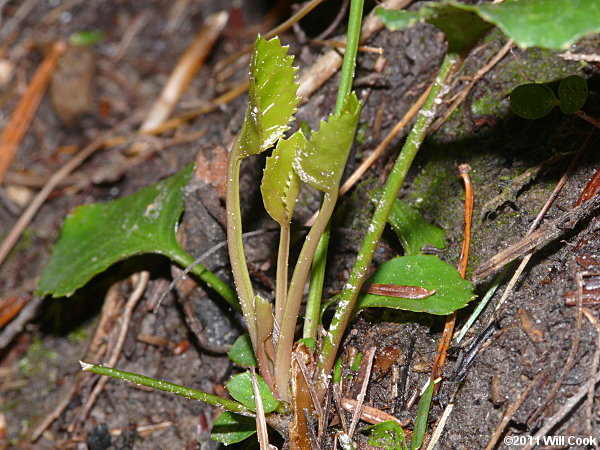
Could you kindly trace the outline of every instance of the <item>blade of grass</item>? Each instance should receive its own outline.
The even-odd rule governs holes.
[[[432,398],[435,384],[435,382],[430,381],[422,395],[419,402],[415,424],[412,435],[411,446],[411,450],[419,449],[423,443],[426,430],[427,430],[427,422]]]

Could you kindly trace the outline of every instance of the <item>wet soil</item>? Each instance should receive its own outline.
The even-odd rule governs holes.
[[[67,299],[44,299],[24,327],[0,329],[0,411],[6,422],[6,448],[218,448],[208,435],[217,413],[208,406],[165,393],[151,391],[110,380],[86,418],[79,417],[97,378],[80,373],[78,360],[92,357],[90,345],[108,292],[124,301],[134,288],[126,277],[141,269],[152,271],[148,290],[135,309],[118,367],[215,393],[223,393],[223,384],[235,369],[223,352],[243,330],[242,320],[209,289],[189,278],[179,282],[154,315],[151,308],[178,270],[162,257],[142,256],[119,264]],[[186,93],[174,116],[211,100],[243,79],[246,63],[240,64],[228,79],[215,72],[215,64],[288,16],[290,10],[259,2],[78,1],[50,2],[26,10],[27,2],[8,2],[2,6],[2,62],[9,64],[8,79],[1,79],[0,120],[5,125],[24,87],[42,58],[48,42],[82,30],[101,30],[104,39],[64,64],[63,84],[77,66],[81,84],[72,86],[73,97],[91,95],[83,106],[70,105],[63,96],[45,96],[0,192],[0,233],[5,236],[38,186],[100,132],[149,109],[174,66],[209,14],[222,9],[229,11],[230,21],[211,56]],[[446,232],[447,248],[439,257],[456,264],[462,242],[464,193],[456,166],[468,162],[475,187],[475,211],[469,272],[500,250],[521,239],[592,127],[581,119],[555,111],[540,121],[527,121],[511,114],[507,97],[512,88],[527,81],[552,82],[576,73],[588,79],[591,94],[583,110],[593,117],[600,116],[598,66],[563,60],[556,52],[514,49],[476,84],[464,103],[427,139],[399,195]],[[594,326],[584,317],[578,333],[576,308],[564,306],[566,293],[575,290],[578,273],[599,271],[600,230],[593,217],[536,252],[503,308],[496,314],[490,305],[461,344],[451,348],[440,391],[435,398],[430,420],[433,426],[450,399],[455,404],[437,449],[484,449],[506,410],[536,378],[536,385],[510,420],[505,435],[527,436],[533,433],[590,379],[597,337]],[[179,239],[194,258],[224,242],[222,182],[214,175],[242,121],[246,99],[242,96],[165,134],[136,140],[147,156],[136,160],[129,143],[97,152],[46,201],[0,271],[1,294],[31,296],[58,236],[63,217],[77,205],[123,197],[177,171],[194,158],[200,167],[187,188]],[[367,45],[384,48],[385,67],[379,72],[376,53],[359,54],[355,87],[364,104],[359,126],[364,134],[349,160],[349,174],[394,126],[431,81],[444,52],[444,40],[434,28],[422,25],[405,32],[380,31]],[[347,337],[346,352],[377,347],[375,368],[365,402],[405,420],[410,430],[417,410],[413,397],[428,377],[445,318],[371,309],[359,317]],[[404,139],[399,137],[353,190],[342,198],[334,217],[325,295],[332,298],[344,284],[372,210],[368,192],[384,181]],[[258,186],[263,159],[255,158],[243,166],[243,203],[246,231],[264,230],[246,241],[253,282],[266,297],[272,294],[274,275],[271,261],[278,237],[261,205]],[[570,210],[599,165],[598,138],[593,138],[546,218],[551,220]],[[282,35],[302,69],[308,67],[324,49],[305,40],[321,32],[333,20],[324,9],[303,20],[300,30]],[[298,110],[297,118],[313,127],[334,108],[337,82],[335,75]],[[590,418],[581,403],[549,434],[587,437]],[[505,38],[494,32],[466,62],[462,74],[470,77],[503,46]],[[500,199],[490,211],[486,205],[522,173],[559,153],[566,156]],[[466,368],[459,363],[461,355],[494,319],[494,330]],[[576,341],[580,341],[572,365],[554,399],[534,418],[558,378]],[[203,263],[223,279],[231,280],[224,246]],[[385,234],[374,263],[378,264],[402,252],[392,232]],[[34,430],[65,398],[69,405],[35,443],[29,442]],[[318,195],[306,189],[299,202],[298,225],[318,207]],[[593,53],[599,44],[597,36],[580,42],[573,52]],[[133,140],[139,122],[130,121],[117,133]],[[356,394],[356,374],[348,372],[347,395]],[[478,302],[458,313],[459,329]],[[482,297],[493,280],[485,278],[475,286]],[[465,78],[453,87],[450,97],[469,82]],[[110,331],[101,344],[110,348]],[[202,129],[202,137],[186,139]],[[457,365],[465,370],[456,378]]]

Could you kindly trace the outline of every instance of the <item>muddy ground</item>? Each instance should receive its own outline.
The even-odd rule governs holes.
[[[289,16],[289,2],[210,1],[61,1],[39,3],[30,0],[2,2],[2,39],[1,120],[3,127],[51,41],[85,30],[102,31],[102,41],[84,50],[71,50],[53,81],[59,87],[73,77],[81,81],[64,94],[45,95],[0,191],[0,233],[5,236],[40,185],[94,137],[129,118],[116,135],[127,137],[127,143],[101,150],[86,161],[46,201],[0,270],[1,296],[31,298],[26,324],[15,320],[0,331],[0,412],[6,422],[4,448],[217,448],[209,436],[214,409],[167,393],[154,392],[109,380],[88,414],[81,416],[97,377],[81,374],[78,360],[96,357],[102,362],[115,334],[121,309],[133,286],[127,276],[141,269],[151,270],[151,280],[143,298],[136,306],[117,367],[220,394],[229,375],[236,370],[222,352],[243,330],[239,317],[192,279],[178,284],[155,315],[150,311],[176,271],[164,257],[139,256],[114,267],[69,298],[40,301],[34,294],[38,277],[57,241],[64,216],[77,205],[120,198],[175,172],[194,159],[212,169],[198,171],[188,187],[180,237],[194,257],[225,240],[219,177],[211,178],[240,125],[247,100],[242,96],[154,138],[135,138],[140,116],[148,111],[172,69],[209,14],[225,9],[231,17],[208,61],[185,94],[173,116],[205,104],[242,81],[248,63],[241,61],[228,76],[215,70],[216,64]],[[517,85],[528,81],[551,82],[576,73],[589,79],[590,96],[583,109],[592,117],[600,116],[598,66],[563,60],[556,52],[514,49],[477,83],[462,105],[425,142],[400,195],[446,232],[447,247],[440,258],[456,264],[462,240],[464,192],[456,166],[468,162],[476,191],[470,271],[500,250],[521,239],[592,127],[577,116],[565,116],[557,110],[538,122],[521,119],[511,114],[507,94]],[[507,410],[535,379],[536,383],[510,420],[505,435],[530,436],[591,378],[597,336],[594,326],[584,317],[578,334],[575,308],[565,306],[565,295],[576,288],[577,273],[600,270],[600,232],[595,218],[565,233],[535,254],[503,308],[495,315],[494,332],[485,342],[461,380],[454,372],[462,349],[488,328],[494,309],[489,306],[463,343],[451,349],[442,386],[431,414],[432,425],[454,394],[454,407],[437,449],[484,448]],[[366,43],[384,49],[385,67],[378,72],[377,53],[359,54],[355,89],[364,102],[360,123],[362,136],[351,157],[348,174],[382,140],[432,80],[444,50],[443,37],[425,24],[406,32],[381,31]],[[444,318],[377,310],[360,315],[346,344],[364,350],[373,345],[394,356],[390,370],[373,377],[366,402],[406,420],[411,430],[417,407],[409,401],[427,378],[444,322]],[[368,191],[382,183],[403,142],[400,136],[340,204],[334,218],[326,297],[334,295],[343,285],[372,210]],[[245,230],[266,230],[246,242],[255,285],[269,296],[275,275],[268,264],[278,240],[261,206],[257,182],[262,161],[258,157],[244,167]],[[329,1],[281,39],[289,45],[302,72],[325,50],[309,41],[333,22],[339,3]],[[593,137],[546,218],[551,220],[570,210],[599,165],[598,139]],[[338,78],[334,77],[309,97],[297,117],[313,127],[333,109]],[[596,407],[590,416],[581,402],[548,434],[583,437],[592,429],[598,439]],[[493,32],[467,61],[451,96],[503,46],[505,37]],[[557,154],[567,154],[500,199],[491,210],[486,206],[520,175]],[[113,298],[113,317],[96,347],[89,344],[99,324],[102,304]],[[534,418],[534,411],[544,403],[577,341],[579,347],[554,399]],[[398,240],[388,232],[375,260],[378,264],[401,252]],[[204,263],[219,276],[230,279],[226,252],[220,251]],[[317,208],[318,196],[307,190],[300,201],[299,224]],[[64,401],[65,408],[35,443],[30,441],[35,429]],[[599,43],[597,35],[581,42],[572,51],[593,54]],[[91,94],[75,114],[69,100]],[[492,280],[488,278],[476,284],[478,295],[484,295]],[[478,301],[458,314],[459,329]],[[143,148],[142,158],[130,150]],[[343,32],[343,21],[332,34]]]

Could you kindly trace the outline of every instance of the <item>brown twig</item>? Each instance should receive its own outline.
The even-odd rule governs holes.
[[[256,420],[257,434],[260,447],[260,450],[270,450],[267,426],[261,394],[259,388],[256,376],[255,368],[252,365],[251,369],[252,379],[252,386],[254,395],[256,410]]]
[[[60,57],[65,53],[67,46],[65,42],[61,41],[57,41],[53,45],[50,52],[39,66],[26,91],[21,98],[18,104],[12,114],[10,120],[0,135],[0,183],[4,178],[4,176],[14,157],[16,151],[29,127],[32,119],[37,109],[50,80],[55,67]]]
[[[536,387],[541,379],[544,372],[539,372],[527,387],[520,395],[517,399],[505,412],[500,423],[485,448],[485,450],[490,450],[494,448],[498,440],[504,431],[506,427],[520,406],[534,387]]]
[[[297,351],[294,353],[294,357],[300,369],[305,381],[308,388],[309,392],[312,402],[314,410],[319,418],[323,414],[322,409],[318,399],[317,395],[312,378],[306,365],[303,359],[302,354]]]
[[[90,360],[98,360],[102,358],[106,351],[107,334],[109,333],[113,323],[116,319],[122,306],[122,298],[119,291],[119,284],[114,284],[108,291],[105,297],[100,316],[100,321],[92,338],[88,349],[86,353]],[[54,421],[60,417],[71,401],[72,397],[81,390],[82,381],[88,381],[95,375],[88,373],[78,372],[73,381],[73,387],[65,397],[59,403],[45,418],[39,426],[35,429],[31,435],[31,441],[36,442],[42,434]]]
[[[95,152],[105,146],[106,138],[112,134],[123,125],[132,121],[138,120],[137,114],[133,116],[123,122],[93,141],[79,153],[72,158],[50,177],[44,187],[34,198],[7,235],[0,246],[0,265],[3,263],[7,256],[18,240],[22,233],[29,224],[39,209],[48,197],[59,184],[76,168],[80,165]]]
[[[5,349],[12,341],[24,328],[26,324],[36,316],[39,306],[43,303],[43,298],[39,296],[33,296],[20,311],[18,315],[0,331],[0,350]]]
[[[145,130],[144,134],[155,135],[161,134],[178,127],[178,126],[203,114],[206,114],[212,112],[243,94],[248,90],[250,80],[246,79],[225,93],[221,95],[206,105],[189,111],[173,118],[152,129]]]
[[[135,284],[135,288],[130,295],[125,305],[116,342],[112,350],[111,355],[106,365],[108,367],[114,367],[118,361],[123,347],[129,326],[135,307],[144,294],[150,275],[148,271],[142,271],[131,276],[130,279]],[[70,427],[70,432],[74,429],[73,425],[80,423],[86,418],[94,405],[96,400],[110,377],[101,377],[98,381],[73,423]]]
[[[596,130],[592,129],[571,161],[568,167],[544,205],[529,228],[524,238],[519,242],[502,251],[476,268],[473,274],[473,280],[482,279],[501,268],[510,262],[526,254],[516,274],[523,270],[533,254],[527,254],[537,247],[542,247],[562,234],[567,226],[573,228],[592,214],[600,205],[594,205],[593,202],[585,205],[580,205],[556,220],[547,224],[538,230],[534,232],[557,197],[576,166]],[[496,308],[499,308],[519,277],[514,274]]]
[[[576,110],[573,114],[582,119],[586,121],[596,127],[600,129],[600,121],[599,121],[592,117],[588,115],[588,114],[581,110]]]
[[[461,164],[459,167],[459,171],[465,186],[465,211],[464,215],[465,219],[464,230],[464,239],[459,260],[459,272],[462,278],[465,278],[467,269],[470,248],[471,230],[474,201],[474,197],[473,186],[469,174],[471,167],[467,164]]]
[[[466,98],[469,93],[478,81],[498,63],[510,51],[513,46],[513,41],[509,40],[487,64],[476,72],[469,83],[455,98],[453,102],[443,115],[436,120],[431,127],[431,133],[435,132],[450,116]]]
[[[387,421],[394,421],[402,427],[404,428],[407,424],[407,422],[401,422],[398,418],[378,409],[363,404],[360,410],[360,419],[371,424],[378,424]],[[354,414],[359,409],[357,400],[346,398],[342,398],[341,405],[347,412]],[[408,430],[403,430],[407,433],[411,432]]]
[[[557,55],[564,59],[574,61],[598,62],[600,62],[600,54],[576,54],[567,52]]]
[[[306,102],[312,93],[316,91],[321,86],[334,74],[338,71],[342,63],[342,58],[338,50],[332,49],[324,54],[308,69],[302,73],[299,80],[300,86],[298,90],[298,96],[302,97],[302,102]],[[383,28],[383,23],[373,11],[365,19],[361,31],[361,43],[363,43],[377,32]],[[387,9],[401,9],[409,5],[414,0],[385,0],[381,6]]]
[[[324,46],[328,46],[342,49],[346,49],[346,43],[332,40],[319,40],[315,39],[310,41],[311,44]],[[381,47],[373,47],[361,45],[357,48],[359,52],[371,53],[375,53],[381,55],[384,53],[384,49]]]
[[[364,400],[369,382],[374,356],[375,355],[376,347],[372,347],[367,350],[366,357],[362,361],[366,361],[365,368],[365,374],[359,395],[358,394],[356,408],[353,415],[350,427],[348,431],[349,438],[352,438],[359,419],[360,418]]]
[[[531,443],[526,445],[522,450],[531,450],[536,445],[535,443],[540,441],[542,437],[546,435],[550,431],[559,423],[564,419],[566,415],[570,413],[573,409],[588,393],[588,383],[579,389],[575,394],[568,398],[565,403],[556,414],[551,417],[546,419],[544,424],[533,437],[526,441]],[[593,380],[594,385],[600,383],[600,374],[599,372]]]
[[[565,377],[574,365],[577,352],[580,344],[582,324],[582,291],[583,287],[581,274],[578,274],[577,280],[578,292],[576,310],[576,328],[575,333],[572,339],[570,350],[566,361],[562,367],[560,374],[557,379],[552,388],[541,405],[532,413],[527,422],[531,426],[535,421],[552,401],[558,392]]]
[[[527,235],[518,242],[503,250],[479,266],[473,273],[473,281],[479,281],[499,270],[512,261],[530,253],[533,249],[541,248],[559,237],[568,231],[573,229],[580,223],[593,216],[600,207],[600,195],[593,199],[580,205],[565,213],[555,220],[542,227],[537,231]]]
[[[182,55],[170,75],[159,97],[155,102],[140,128],[140,132],[151,130],[162,124],[170,115],[182,95],[204,63],[229,18],[228,12],[222,11],[208,16],[202,28],[195,38]]]
[[[321,3],[324,1],[322,0],[313,0],[306,4],[291,17],[276,27],[264,34],[264,39],[269,39],[287,30],[303,18]],[[234,62],[240,57],[253,51],[254,47],[254,42],[236,53],[226,58],[218,63],[215,68],[216,73],[220,71]]]
[[[471,169],[469,165],[462,163],[459,167],[460,174],[465,186],[465,208],[464,215],[465,219],[464,230],[464,238],[458,268],[461,277],[465,279],[468,261],[470,245],[472,216],[474,200],[473,188],[469,173]],[[443,334],[434,360],[430,378],[430,383],[440,377],[445,363],[446,354],[453,336],[456,319],[456,312],[452,312],[448,317],[445,323]],[[434,389],[438,390],[437,385]]]
[[[596,346],[592,362],[591,374],[587,384],[588,388],[585,408],[586,410],[586,432],[588,436],[592,436],[592,431],[596,429],[593,411],[595,384],[594,380],[598,377],[598,368],[600,361],[600,322],[588,308],[582,308],[583,313],[596,329]],[[578,290],[582,291],[582,287]]]
[[[600,189],[600,168],[595,173],[591,179],[587,184],[575,204],[577,206],[586,201],[592,198],[597,195]]]
[[[510,200],[515,200],[520,190],[534,179],[545,169],[549,166],[565,158],[570,153],[560,153],[553,156],[541,163],[524,171],[524,172],[512,180],[509,185],[502,189],[502,192],[484,204],[481,209],[481,216],[485,216],[489,212],[493,212],[504,203]]]

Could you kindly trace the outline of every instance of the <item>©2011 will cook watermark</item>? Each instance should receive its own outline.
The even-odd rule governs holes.
[[[571,447],[572,446],[596,446],[599,444],[600,438],[591,436],[584,437],[564,435],[550,435],[538,437],[530,436],[521,436],[511,435],[504,438],[504,444],[508,446],[515,445],[523,446],[528,445],[558,446],[560,447],[567,446]]]

